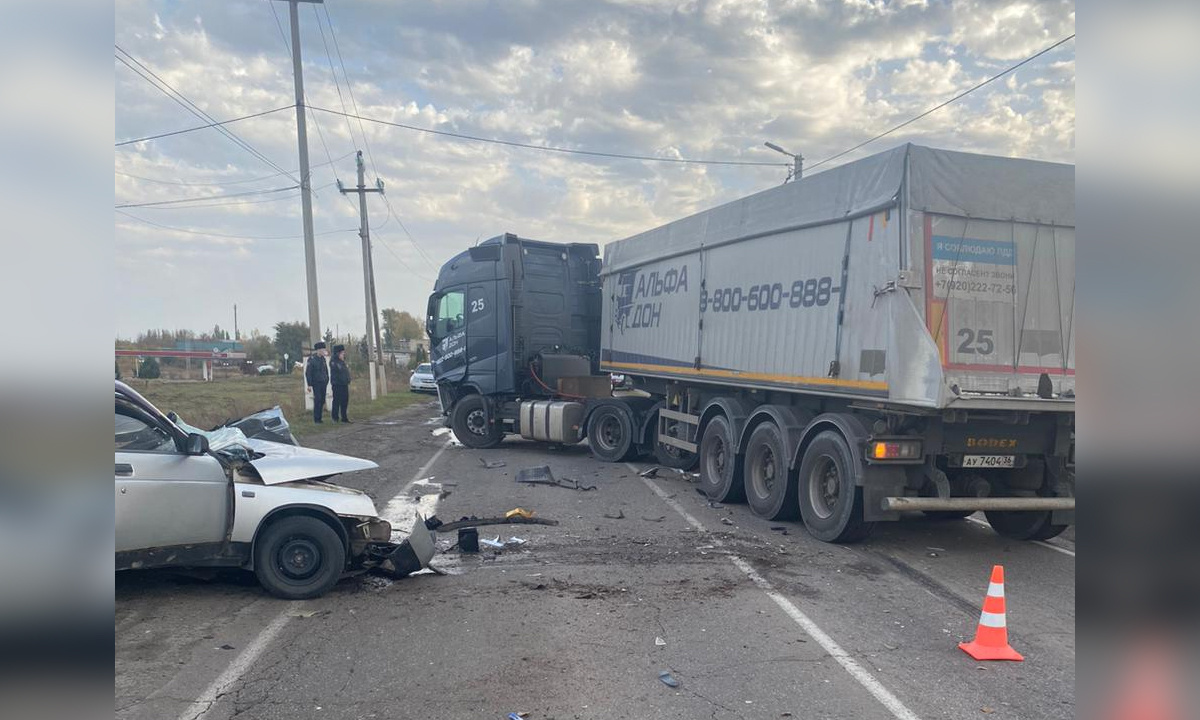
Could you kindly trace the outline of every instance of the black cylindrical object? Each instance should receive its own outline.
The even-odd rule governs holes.
[[[473,527],[458,529],[458,545],[461,552],[471,553],[475,553],[479,552],[479,541],[477,528]]]

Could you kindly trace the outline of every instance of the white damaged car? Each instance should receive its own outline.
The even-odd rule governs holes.
[[[287,599],[311,598],[327,592],[346,571],[375,568],[399,577],[426,567],[435,550],[432,528],[418,517],[410,537],[393,544],[391,524],[378,516],[372,500],[365,493],[327,482],[333,475],[378,467],[367,460],[295,446],[281,413],[266,411],[206,433],[162,413],[132,388],[117,380],[115,390],[116,570],[162,567],[236,567],[252,570],[268,593]]]

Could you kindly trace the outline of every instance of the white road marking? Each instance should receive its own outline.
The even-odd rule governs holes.
[[[289,603],[288,607],[277,615],[244,649],[230,664],[188,707],[179,717],[179,720],[201,720],[209,711],[220,697],[241,678],[242,674],[252,665],[303,606],[299,603]],[[392,501],[402,497],[422,478],[452,443],[448,440],[415,474],[412,479]],[[436,507],[437,495],[422,496],[421,502],[430,497]]]
[[[245,648],[230,664],[199,696],[179,717],[179,720],[200,720],[254,662],[295,615],[299,608],[297,603],[290,603],[287,609],[280,612]]]
[[[391,499],[385,505],[380,517],[392,524],[392,541],[396,542],[410,536],[418,511],[424,518],[435,514],[439,499],[439,494],[435,492],[415,497],[410,495],[410,491],[419,484],[440,489],[440,484],[431,481],[425,474],[437,461],[446,449],[453,443],[448,439],[425,464],[418,469],[411,480]]]
[[[1049,542],[1037,540],[1032,543],[1042,546],[1071,557],[1076,557],[1076,551]],[[991,526],[985,521],[977,519],[973,517],[967,517],[966,520],[981,527],[991,529]]]
[[[909,709],[877,680],[856,660],[793,603],[774,588],[772,584],[758,573],[742,558],[734,554],[728,554],[730,561],[787,614],[805,633],[811,637],[898,720],[919,720],[918,716]],[[708,534],[708,529],[648,477],[641,480],[658,496],[696,530]],[[724,544],[714,537],[711,541],[718,548]],[[626,463],[627,467],[636,472],[640,472],[636,466]]]

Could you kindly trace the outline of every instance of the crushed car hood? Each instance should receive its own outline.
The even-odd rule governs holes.
[[[249,438],[242,443],[261,456],[249,461],[266,485],[271,485],[318,478],[343,473],[376,468],[377,464],[372,461],[309,448]]]

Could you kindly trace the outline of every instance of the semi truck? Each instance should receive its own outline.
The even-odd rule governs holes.
[[[508,434],[553,443],[587,442],[597,459],[616,462],[651,453],[661,465],[698,470],[700,488],[714,501],[748,503],[754,514],[774,521],[799,517],[813,536],[832,543],[864,539],[874,525],[914,510],[947,520],[982,511],[998,534],[1015,539],[1046,540],[1073,524],[1075,471],[1074,166],[906,145],[739,199],[604,246],[543,242],[504,233],[458,254],[442,267],[427,308],[432,362],[443,414],[458,440],[470,448],[494,447]]]

